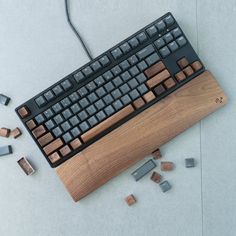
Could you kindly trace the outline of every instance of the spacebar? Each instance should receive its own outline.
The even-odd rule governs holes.
[[[133,112],[134,110],[135,109],[131,106],[133,105],[129,105],[127,106],[113,115],[108,118],[99,124],[82,135],[81,134],[81,139],[85,142],[86,142],[93,138],[110,127],[114,124],[116,123]]]

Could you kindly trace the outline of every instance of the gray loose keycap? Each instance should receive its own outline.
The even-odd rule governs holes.
[[[186,158],[185,161],[185,166],[186,168],[190,168],[195,167],[195,162],[194,158]]]
[[[0,156],[2,156],[7,155],[12,153],[12,148],[9,144],[8,146],[1,146],[0,149]]]
[[[163,181],[163,182],[159,184],[160,188],[161,188],[162,192],[166,192],[171,189],[171,186],[169,182],[167,181]]]
[[[5,105],[5,106],[8,105],[8,104],[10,100],[10,98],[5,95],[1,94],[0,95],[0,104]]]

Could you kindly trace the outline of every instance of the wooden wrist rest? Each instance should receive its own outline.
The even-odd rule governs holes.
[[[114,130],[90,146],[74,156],[56,168],[56,172],[74,200],[76,202],[105,183],[118,174],[146,156],[150,154],[159,147],[179,134],[197,122],[204,117],[221,107],[227,102],[227,98],[212,75],[209,71],[205,71],[200,75],[189,82],[165,98],[144,111],[118,128]]]

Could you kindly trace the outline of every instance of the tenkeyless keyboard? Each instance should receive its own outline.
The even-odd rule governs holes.
[[[17,108],[16,111],[44,155],[52,167],[56,167],[77,153],[90,145],[127,121],[165,97],[204,71],[203,65],[178,24],[170,12],[163,16],[131,36],[58,82]]]

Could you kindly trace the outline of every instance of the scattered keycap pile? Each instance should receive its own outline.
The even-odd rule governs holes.
[[[140,179],[148,173],[157,166],[155,162],[151,159],[150,159],[140,167],[132,173],[132,175],[137,182]],[[152,181],[158,184],[162,191],[164,193],[170,190],[171,188],[171,184],[166,180],[163,181],[163,176],[154,170],[150,178]],[[160,166],[161,171],[165,172],[166,171],[172,171],[175,167],[174,163],[173,162],[165,161],[161,161]],[[131,194],[125,198],[126,203],[130,206],[136,203],[137,202],[136,197],[132,194]],[[185,161],[185,166],[186,168],[190,168],[195,167],[195,162],[194,158],[186,158]],[[152,154],[154,160],[158,160],[162,158],[162,153],[161,155],[160,149],[155,150]]]

